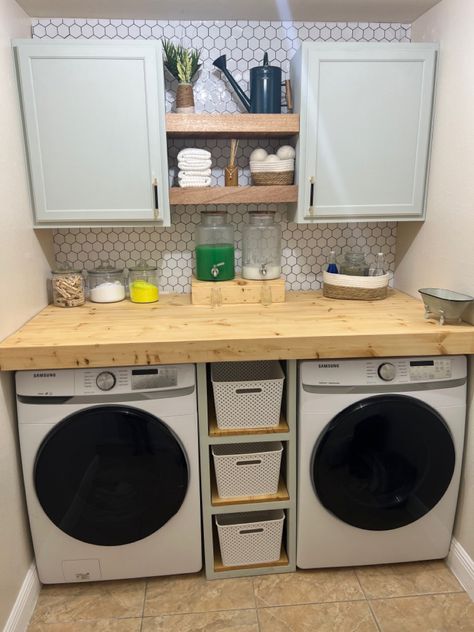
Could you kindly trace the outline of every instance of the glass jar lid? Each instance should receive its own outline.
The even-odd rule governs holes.
[[[143,260],[139,260],[136,264],[135,266],[129,267],[129,271],[140,272],[151,271],[155,271],[157,270],[157,266],[156,262],[148,263],[147,262]]]
[[[365,263],[365,257],[364,253],[357,251],[349,251],[344,253],[344,258],[346,262],[353,264],[358,264]]]
[[[227,215],[227,210],[207,210],[205,211],[201,211],[201,223],[208,225],[221,225],[226,223]]]
[[[105,263],[101,264],[93,269],[88,271],[88,275],[100,275],[109,273],[110,274],[118,274],[123,272],[124,268],[118,268],[113,266],[112,264]]]
[[[258,210],[256,211],[249,211],[249,224],[270,224],[274,223],[275,211]]]
[[[51,270],[52,274],[59,275],[65,275],[77,273],[77,274],[81,274],[83,270],[76,270],[69,262],[65,262],[63,263],[59,263],[56,267]]]

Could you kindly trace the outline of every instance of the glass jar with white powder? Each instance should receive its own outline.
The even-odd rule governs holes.
[[[243,226],[242,235],[242,278],[253,280],[266,280],[279,278],[281,274],[281,241],[282,233],[280,225],[274,222],[275,213],[270,211],[250,211],[249,216],[249,223]]]
[[[125,291],[124,272],[123,268],[116,268],[110,265],[103,265],[92,270],[88,271],[88,280],[89,300],[93,302],[100,303],[118,302],[125,299]]]

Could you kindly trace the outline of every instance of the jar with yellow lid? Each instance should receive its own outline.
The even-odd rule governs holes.
[[[150,303],[158,301],[159,297],[158,271],[156,264],[148,264],[143,261],[139,261],[136,266],[129,268],[129,290],[130,300],[135,303]]]

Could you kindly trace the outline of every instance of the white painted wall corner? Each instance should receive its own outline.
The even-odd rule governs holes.
[[[458,541],[454,538],[452,538],[449,554],[446,560],[448,566],[466,591],[473,602],[474,600],[474,561]]]
[[[26,575],[8,619],[2,632],[24,632],[26,631],[37,601],[41,587],[35,563],[33,562],[26,574]]]

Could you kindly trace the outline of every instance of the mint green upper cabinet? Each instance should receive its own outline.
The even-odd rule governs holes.
[[[297,155],[297,180],[299,187],[299,198],[294,219],[299,223],[342,221],[419,220],[424,218],[426,186],[427,182],[437,44],[317,43],[305,42],[292,62],[292,79],[295,90],[295,102],[301,118]]]
[[[146,222],[164,226],[170,226],[162,53],[160,42],[67,41],[55,42],[37,42],[33,40],[16,40],[14,44],[18,71],[36,225],[44,227],[57,225],[132,225]]]

